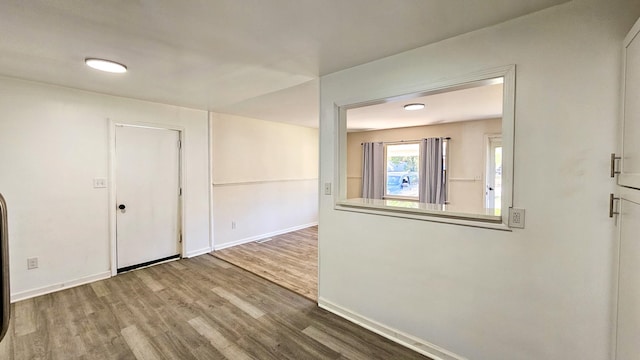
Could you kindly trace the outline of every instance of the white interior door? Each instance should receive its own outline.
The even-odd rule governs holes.
[[[618,177],[619,211],[619,257],[618,308],[616,332],[616,360],[636,360],[640,358],[640,182],[640,124],[640,38],[640,19],[625,40],[625,86],[622,143],[623,150],[621,162],[622,173]]]
[[[179,132],[173,130],[127,126],[116,126],[115,136],[116,168],[116,199],[117,203],[116,218],[116,239],[117,267],[120,272],[136,266],[179,256],[179,237],[180,233],[179,208],[180,179],[179,172],[180,165]]]

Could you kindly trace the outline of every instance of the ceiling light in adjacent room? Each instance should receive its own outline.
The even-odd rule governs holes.
[[[118,73],[124,73],[127,71],[127,67],[125,65],[108,60],[95,58],[86,58],[85,63],[89,66],[95,69],[107,72]]]
[[[420,110],[425,108],[425,105],[421,103],[413,103],[405,105],[404,104],[404,109],[409,111]]]

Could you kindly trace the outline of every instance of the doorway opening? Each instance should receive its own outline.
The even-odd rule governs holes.
[[[502,137],[499,135],[487,136],[487,145],[485,187],[485,204],[486,208],[495,210],[496,214],[500,214],[501,209],[502,187]]]

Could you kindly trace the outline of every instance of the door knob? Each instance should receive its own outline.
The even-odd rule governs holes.
[[[123,210],[127,207],[123,204],[120,204],[118,207],[118,209]]]

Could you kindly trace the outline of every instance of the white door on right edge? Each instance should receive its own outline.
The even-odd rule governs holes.
[[[619,243],[617,324],[616,331],[616,360],[640,360],[640,143],[639,139],[640,135],[640,19],[625,39],[624,94],[622,144],[622,151],[620,164],[621,172],[618,177],[618,186],[616,192],[620,198],[618,211]]]

